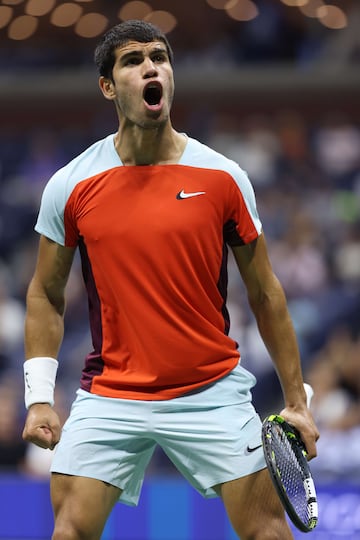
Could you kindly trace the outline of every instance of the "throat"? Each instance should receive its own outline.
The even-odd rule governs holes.
[[[150,137],[147,129],[146,132],[134,138],[123,135],[119,133],[114,137],[115,148],[124,166],[145,166],[169,164],[174,164],[178,163],[183,153],[186,143],[186,137],[175,132],[175,136],[172,134],[169,138],[165,133],[152,133]]]
[[[156,162],[159,146],[157,133],[150,133],[149,130],[144,130],[135,126],[131,129],[120,129],[116,135],[114,141],[116,150],[119,155],[121,160],[124,165],[151,165]]]

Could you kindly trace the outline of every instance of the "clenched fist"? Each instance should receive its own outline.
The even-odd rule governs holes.
[[[23,439],[45,449],[53,450],[60,438],[61,429],[59,416],[57,414],[49,404],[40,404],[33,404],[29,409],[23,432]]]

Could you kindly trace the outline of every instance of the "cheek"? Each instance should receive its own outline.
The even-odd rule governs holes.
[[[171,103],[172,103],[174,96],[174,84],[172,84],[172,85],[169,92],[169,98]]]
[[[130,111],[132,109],[136,106],[136,98],[135,93],[129,90],[125,91],[119,92],[117,94],[116,101],[119,108],[124,112]]]
[[[172,98],[173,98],[175,89],[175,84],[173,75],[171,74],[169,77],[169,90],[171,97]]]
[[[169,103],[172,103],[174,95],[174,87],[175,89],[174,81],[172,77],[169,77],[167,81],[166,86],[165,92]]]

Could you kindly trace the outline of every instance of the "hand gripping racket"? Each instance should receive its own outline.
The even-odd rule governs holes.
[[[296,527],[303,532],[310,532],[316,527],[318,519],[318,508],[316,490],[307,459],[307,453],[298,431],[284,420],[280,415],[270,415],[263,421],[262,434],[263,447],[266,462],[273,484],[289,517]],[[307,397],[308,408],[314,391],[309,384],[304,384]]]

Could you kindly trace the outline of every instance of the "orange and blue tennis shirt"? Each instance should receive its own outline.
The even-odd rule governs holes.
[[[258,216],[254,192],[246,173],[234,162],[192,138],[188,138],[184,152],[178,164],[139,166],[124,166],[114,146],[114,135],[112,134],[94,144],[53,175],[45,187],[35,228],[37,232],[64,246],[79,249],[88,300],[93,351],[86,357],[80,384],[82,389],[102,396],[144,400],[161,400],[174,398],[207,385],[226,375],[237,365],[240,356],[237,344],[229,335],[229,315],[226,308],[228,247],[246,244],[261,235],[261,223]]]

